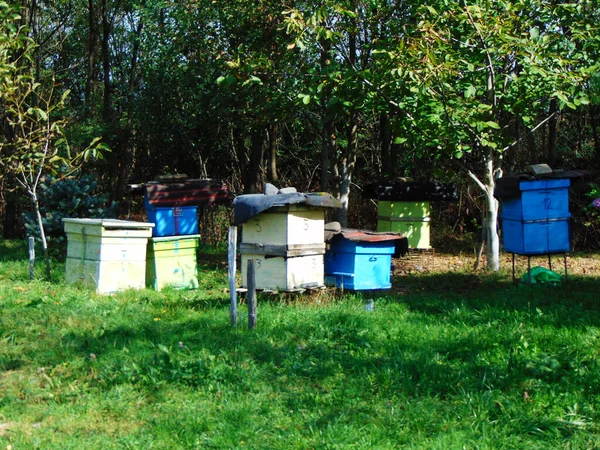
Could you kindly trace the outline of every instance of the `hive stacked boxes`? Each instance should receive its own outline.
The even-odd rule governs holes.
[[[64,218],[63,222],[68,241],[66,268],[66,282],[84,285],[94,289],[100,293],[109,293],[129,289],[137,289],[145,287],[146,259],[147,241],[151,237],[154,224],[110,219],[90,219]]]
[[[198,206],[213,203],[223,203],[231,201],[228,187],[219,181],[189,179],[184,175],[160,177],[158,181],[148,182],[144,187],[144,203],[149,222],[154,223],[153,236],[148,243],[148,255],[146,275],[147,285],[157,290],[169,287],[184,289],[193,289],[198,287],[197,253],[199,240],[198,213]]]
[[[265,182],[265,194],[252,194],[237,196],[234,201],[234,226],[242,225],[242,236],[240,248],[241,259],[242,287],[248,287],[248,273],[249,260],[255,260],[254,284],[256,288],[263,290],[293,291],[324,286],[324,269],[323,256],[325,252],[325,209],[340,207],[339,201],[327,193],[299,193],[293,188],[278,189],[272,185]]]
[[[154,196],[146,189],[144,200],[145,207],[149,222],[154,223],[153,236],[148,242],[148,251],[146,269],[146,284],[158,291],[166,287],[194,289],[198,287],[197,266],[198,228],[197,206],[176,206],[175,204],[163,203],[159,206],[153,205]],[[178,198],[172,198],[170,202],[176,202]],[[163,184],[167,189],[169,184]]]
[[[570,251],[570,218],[568,189],[570,185],[570,179],[546,179],[526,181],[519,181],[517,190],[513,196],[502,198],[502,211],[501,215],[503,230],[503,242],[505,251],[522,255],[529,255],[559,253]]]
[[[242,242],[240,247],[242,271],[242,285],[247,287],[247,268],[249,259],[255,259],[256,285],[258,289],[287,291],[310,287],[322,286],[324,282],[323,256],[325,252],[324,231],[324,208],[315,208],[297,205],[288,205],[271,209],[255,216],[242,226]]]

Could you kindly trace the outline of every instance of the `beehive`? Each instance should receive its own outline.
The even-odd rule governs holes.
[[[523,181],[519,182],[520,196],[502,199],[502,214],[501,212],[503,242],[505,251],[525,255],[560,253],[570,251],[570,219],[568,191],[570,184],[570,179],[545,179],[547,180]]]
[[[147,253],[146,276],[146,285],[158,291],[166,287],[171,287],[179,289],[198,289],[197,251],[199,235],[191,235],[189,236],[157,237],[149,239]]]
[[[430,249],[430,202],[426,201],[417,202],[397,201],[378,201],[378,222],[377,231],[382,232],[396,232],[401,234],[408,238],[408,244],[409,248],[418,249]]]
[[[146,259],[146,252],[147,242],[152,233],[153,224],[110,219],[79,219],[65,218],[63,221],[68,243],[66,265],[66,282],[79,284],[90,287],[100,293],[108,293],[120,291],[127,289],[140,289],[145,287]]]
[[[324,282],[323,255],[325,251],[324,234],[324,209],[299,205],[290,205],[272,208],[255,216],[242,225],[242,243],[240,247],[241,259],[242,285],[247,287],[247,273],[248,259],[256,259],[256,287],[260,289],[279,290],[294,290],[310,286],[322,286]]]
[[[368,242],[370,241],[356,241],[350,240],[340,234],[334,237],[325,255],[324,264],[326,284],[352,290],[364,290],[387,289],[391,288],[391,268],[392,256],[395,251],[395,240]]]

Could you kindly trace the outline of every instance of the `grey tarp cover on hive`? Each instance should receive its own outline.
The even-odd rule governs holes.
[[[281,193],[273,195],[255,194],[247,194],[236,197],[233,202],[234,212],[234,225],[239,225],[245,223],[253,217],[271,208],[296,204],[303,204],[315,207],[332,208],[340,208],[342,203],[330,194],[326,193],[296,193]]]

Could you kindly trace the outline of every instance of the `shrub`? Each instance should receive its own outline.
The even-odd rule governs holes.
[[[95,178],[90,175],[80,175],[80,176],[57,180],[50,176],[46,176],[40,185],[38,196],[44,229],[46,234],[49,249],[54,253],[63,251],[66,244],[66,236],[64,232],[62,218],[115,218],[117,204],[108,205],[108,195],[101,193]],[[38,226],[34,210],[23,213],[27,235],[40,238]]]

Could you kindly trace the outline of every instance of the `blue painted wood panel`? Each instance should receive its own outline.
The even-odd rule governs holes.
[[[146,210],[148,217],[148,221],[155,224],[153,231],[153,236],[158,237],[168,236],[189,235],[198,234],[198,222],[197,207],[193,206],[179,207],[154,207],[150,206]]]
[[[570,179],[553,179],[548,180],[524,181],[520,183],[521,196],[502,200],[502,213],[501,213],[504,249],[508,252],[525,255],[555,253],[570,251],[570,219],[568,190]]]
[[[326,253],[324,258],[326,283],[351,290],[363,290],[386,289],[391,288],[391,259],[395,249],[395,241],[371,242],[361,242],[351,241],[340,236],[336,236],[331,244],[330,248]]]

